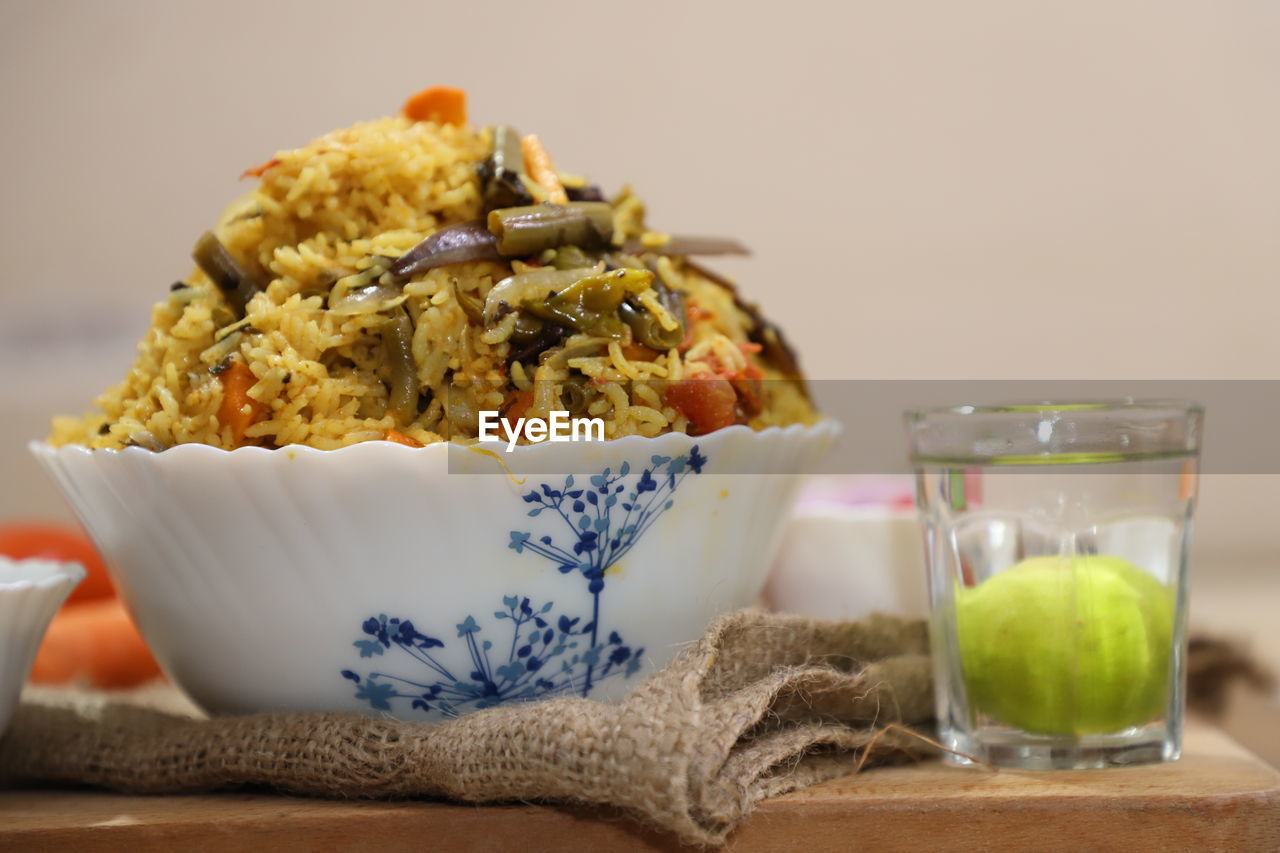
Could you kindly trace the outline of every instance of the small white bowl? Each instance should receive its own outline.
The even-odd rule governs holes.
[[[614,700],[702,632],[714,615],[755,602],[796,486],[839,431],[836,423],[759,430],[733,426],[699,438],[677,434],[594,443],[545,443],[504,452],[495,444],[478,453],[446,443],[417,448],[372,441],[329,452],[300,447],[225,451],[202,445],[180,445],[158,454],[136,448],[113,451],[31,444],[104,553],[118,588],[164,672],[213,713],[290,709],[382,711],[408,719],[436,719],[503,702],[569,693]],[[507,477],[504,464],[516,471],[578,472]]]
[[[13,560],[0,555],[0,737],[4,732],[10,720],[42,639],[51,619],[70,593],[85,577],[85,570],[79,563],[62,563],[39,559]]]

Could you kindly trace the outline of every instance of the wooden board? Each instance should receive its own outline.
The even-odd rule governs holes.
[[[873,770],[764,802],[730,840],[730,851],[950,851],[1232,851],[1280,851],[1280,774],[1213,728],[1195,724],[1188,729],[1184,759],[1174,763],[1116,770],[1048,773],[955,768],[936,762]],[[150,851],[155,850],[234,851],[253,848],[278,853],[307,850],[434,851],[663,851],[680,849],[669,840],[607,810],[525,805],[473,807],[432,802],[371,803],[322,801],[263,794],[137,797],[86,791],[28,790],[0,792],[0,850]]]

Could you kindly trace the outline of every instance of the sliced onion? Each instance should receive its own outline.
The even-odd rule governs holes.
[[[565,368],[570,359],[595,356],[602,350],[606,348],[612,339],[603,337],[594,337],[578,340],[571,344],[546,351],[544,355],[546,364],[556,368]]]
[[[340,279],[335,283],[329,295],[328,307],[331,312],[340,315],[354,315],[380,312],[400,305],[406,298],[401,284],[376,281],[386,270],[385,263],[376,263],[367,270]]]
[[[219,364],[228,356],[238,349],[243,337],[242,332],[236,331],[224,337],[202,352],[200,357],[203,362],[213,364]]]
[[[161,442],[149,431],[144,429],[134,431],[129,434],[128,443],[153,452],[161,452],[167,449],[165,445]]]
[[[591,267],[563,270],[551,268],[539,268],[507,277],[494,286],[486,296],[484,315],[485,323],[490,324],[495,321],[504,303],[510,307],[517,308],[526,303],[547,298],[551,293],[560,291],[584,278],[604,272],[604,262]]]
[[[475,220],[453,225],[442,229],[427,237],[395,261],[390,268],[392,275],[406,276],[451,264],[469,261],[498,260],[502,258],[497,249],[497,238],[487,228],[483,221]]]

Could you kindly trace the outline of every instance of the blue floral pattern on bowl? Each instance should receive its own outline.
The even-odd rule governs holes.
[[[456,637],[449,638],[465,645],[469,660],[466,668],[446,666],[441,657],[447,641],[419,630],[411,620],[382,614],[365,619],[361,627],[364,636],[352,643],[363,659],[394,655],[413,661],[417,674],[411,677],[378,670],[362,675],[347,668],[340,673],[356,685],[355,697],[379,711],[393,711],[395,703],[407,701],[411,710],[455,715],[464,711],[555,694],[589,695],[593,685],[610,676],[632,677],[640,668],[644,648],[631,648],[617,632],[600,626],[600,603],[611,570],[674,503],[674,493],[687,476],[701,474],[708,460],[695,444],[688,453],[672,457],[655,455],[637,476],[625,461],[615,473],[610,467],[590,477],[584,486],[569,474],[558,488],[545,482],[523,494],[530,518],[553,517],[562,536],[511,529],[507,546],[518,554],[540,555],[566,577],[577,575],[586,581],[590,612],[558,613],[552,600],[536,606],[526,595],[504,595],[501,608],[482,623],[470,614],[454,625]]]

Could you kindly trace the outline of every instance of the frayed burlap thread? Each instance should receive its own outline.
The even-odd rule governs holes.
[[[718,845],[759,800],[851,772],[877,732],[889,723],[922,724],[933,716],[926,627],[919,621],[879,615],[855,622],[835,622],[742,611],[718,619],[703,639],[682,651],[670,666],[646,680],[618,705],[568,697],[487,709],[441,724],[413,724],[344,713],[274,713],[198,720],[120,704],[75,708],[23,704],[0,748],[0,781],[91,784],[129,793],[178,793],[263,784],[290,793],[336,797],[442,797],[464,802],[551,801],[612,805],[693,843]],[[925,752],[924,744],[895,734],[877,740],[870,763]]]

